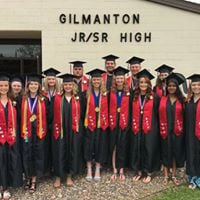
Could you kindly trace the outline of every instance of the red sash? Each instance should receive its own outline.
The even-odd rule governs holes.
[[[54,138],[57,140],[59,136],[63,137],[63,131],[62,127],[63,123],[62,120],[63,102],[63,97],[59,95],[55,95],[54,104],[54,115],[53,126],[53,130]],[[72,102],[72,115],[67,117],[71,117],[72,119],[72,129],[73,133],[77,133],[79,131],[80,115],[80,102],[79,98],[75,99],[75,98],[73,95],[71,100]]]
[[[132,77],[130,76],[126,78],[127,83],[129,87],[130,89],[131,87]]]
[[[107,78],[107,73],[103,73],[102,76],[102,78],[105,84],[106,84]]]
[[[143,110],[142,128],[142,129],[145,134],[146,134],[151,130],[152,126],[152,121],[153,103],[154,102],[153,98],[151,99],[149,99],[145,102]],[[140,111],[141,113],[140,104],[140,97],[139,97],[135,100],[133,100],[132,105],[132,130],[135,135],[137,135],[140,129]]]
[[[38,139],[43,139],[46,135],[47,131],[46,112],[46,108],[44,99],[42,98],[43,99],[39,99],[38,98],[36,110],[37,108],[36,115],[36,124],[37,126],[36,131],[36,135],[40,138]],[[30,109],[28,105],[28,99],[22,99],[22,103],[21,112],[22,116],[21,123],[22,130],[21,133],[21,137],[26,140],[30,138],[32,134],[31,115],[32,115]]]
[[[162,88],[161,88],[158,86],[156,86],[156,94],[160,97],[162,97]]]
[[[129,93],[122,95],[122,100],[120,109],[120,113],[119,126],[123,131],[128,125],[128,121],[129,109],[129,100],[130,96]],[[116,93],[112,91],[110,94],[110,103],[109,107],[110,107],[109,121],[110,129],[112,130],[116,127],[117,109],[117,100]]]
[[[0,103],[0,144],[5,144],[6,142],[10,145],[13,145],[16,141],[16,124],[17,126],[16,120],[17,116],[16,115],[16,110],[12,103],[10,99],[8,99],[8,121],[6,121],[5,112],[4,113],[4,108],[1,102]]]
[[[168,98],[167,96],[162,96],[159,107],[159,112],[160,130],[160,134],[163,139],[167,138],[168,132],[167,111],[166,109]],[[181,103],[177,99],[175,106],[175,116],[174,129],[174,133],[178,136],[182,134],[183,132],[183,107]]]
[[[80,92],[83,92],[87,90],[89,86],[89,80],[86,76],[82,76],[81,81],[81,87],[82,91]]]
[[[98,116],[98,121],[96,124],[96,117],[95,106],[95,102],[93,94],[91,93],[88,98],[87,101],[87,109],[85,119],[85,127],[88,127],[89,130],[93,132],[97,126],[97,128],[103,128],[101,129],[106,130],[107,127],[108,129],[108,104],[107,95],[100,95],[99,111]]]
[[[198,139],[199,141],[200,139],[200,99],[197,104],[196,113],[196,118],[195,131],[195,135]]]

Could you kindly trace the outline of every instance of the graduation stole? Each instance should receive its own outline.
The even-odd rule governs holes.
[[[132,105],[132,130],[135,135],[137,135],[140,129],[140,117],[141,113],[143,115],[142,122],[142,129],[145,134],[146,134],[151,130],[152,126],[152,120],[153,104],[154,100],[153,99],[153,95],[149,97],[151,98],[147,100],[145,100],[143,109],[141,109],[140,100],[140,96],[138,96],[138,98],[133,100]]]
[[[129,107],[129,102],[130,94],[129,92],[123,95],[122,98],[121,105],[119,109],[117,107],[117,99],[116,92],[111,91],[110,94],[110,104],[109,106],[110,110],[109,117],[109,121],[110,129],[113,130],[116,126],[117,116],[117,112],[120,112],[119,127],[120,128],[123,130],[128,126]]]
[[[195,131],[195,135],[199,141],[200,139],[200,99],[197,104],[196,112],[196,116]]]
[[[102,76],[102,78],[105,84],[106,84],[107,78],[107,73],[103,73]]]
[[[63,126],[62,116],[63,110],[64,96],[56,95],[54,101],[54,112],[53,129],[53,134],[55,139],[57,140],[60,135],[62,139],[63,137]],[[75,97],[73,95],[71,99],[72,103],[72,115],[68,117],[72,117],[72,129],[73,133],[78,133],[79,129],[80,117],[80,102],[79,97]]]
[[[130,89],[131,87],[131,83],[132,79],[131,81],[132,77],[130,76],[129,75],[126,79],[127,83],[129,87]]]
[[[86,76],[82,76],[81,81],[81,87],[82,91],[80,92],[83,92],[87,90],[89,85],[89,81],[87,77]]]
[[[167,108],[166,110],[168,98],[167,96],[162,96],[159,107],[159,114],[160,130],[160,134],[163,139],[166,139],[168,135],[167,112]],[[175,104],[175,115],[174,128],[174,132],[176,135],[177,136],[181,135],[183,132],[183,107],[178,98]]]
[[[95,107],[95,102],[93,94],[92,93],[88,96],[87,101],[87,106],[85,118],[84,124],[86,128],[87,128],[92,132],[94,131],[96,127],[98,128],[102,128],[103,130],[107,130],[105,129],[108,128],[108,102],[106,93],[105,95],[100,94],[99,104],[99,108]],[[96,112],[98,112],[98,120],[96,123]]]
[[[10,99],[8,99],[8,121],[6,121],[6,117],[5,115],[4,108],[1,102],[0,103],[0,144],[5,144],[6,142],[10,145],[13,145],[16,141],[16,128],[17,122],[16,124],[17,119],[16,110],[12,103]]]
[[[28,99],[22,99],[22,103],[21,112],[22,116],[21,121],[21,128],[22,126],[21,136],[24,140],[28,141],[32,134],[32,122],[36,121],[36,135],[37,135],[39,139],[43,139],[46,135],[47,131],[46,125],[47,127],[46,116],[46,108],[44,98],[42,98],[37,100],[36,113],[36,115],[33,119],[33,114],[32,114],[29,106]]]
[[[156,94],[160,97],[162,97],[162,88],[161,88],[158,86],[156,86]]]

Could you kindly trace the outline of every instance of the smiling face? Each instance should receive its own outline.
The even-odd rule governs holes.
[[[12,92],[13,90],[14,95],[17,95],[21,92],[22,88],[22,83],[17,81],[13,81],[11,84]]]
[[[47,83],[49,87],[55,87],[56,85],[56,77],[54,76],[48,76],[47,79]]]
[[[73,82],[64,82],[63,85],[63,89],[65,93],[72,93],[74,84]]]
[[[149,86],[149,81],[150,83],[149,79],[145,78],[146,77],[142,77],[139,79],[138,86],[140,91],[143,92],[147,92],[147,90]]]
[[[112,73],[116,66],[116,65],[115,61],[112,61],[108,60],[106,61],[105,62],[105,67],[107,72]]]
[[[173,82],[169,82],[167,88],[169,94],[175,94],[177,89],[177,87],[175,83]]]
[[[100,88],[101,84],[101,82],[102,78],[100,77],[93,77],[92,80],[92,86],[95,88]]]
[[[38,92],[39,88],[39,83],[35,81],[30,81],[28,84],[28,90],[31,91],[29,92],[34,94]]]
[[[200,81],[196,82],[192,82],[191,84],[191,88],[192,92],[196,95],[199,95],[200,93]]]
[[[165,79],[169,76],[169,73],[165,72],[161,72],[159,76],[160,80],[164,80]]]
[[[117,88],[122,88],[124,86],[125,80],[125,76],[123,75],[119,75],[115,77],[115,80]]]
[[[130,66],[130,70],[133,76],[135,76],[139,71],[140,73],[141,68],[141,64],[131,64]]]
[[[83,75],[83,67],[73,67],[73,75],[77,77],[75,78],[81,78]]]
[[[0,81],[0,95],[6,95],[8,93],[9,89],[9,82],[7,81]]]

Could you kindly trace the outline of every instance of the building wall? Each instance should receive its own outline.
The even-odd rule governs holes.
[[[68,62],[74,60],[82,60],[87,61],[85,72],[91,68],[104,67],[104,62],[100,57],[112,53],[119,56],[118,65],[126,66],[125,61],[129,58],[135,55],[146,59],[143,66],[149,69],[154,73],[154,68],[164,63],[177,67],[175,71],[180,71],[187,75],[199,71],[200,64],[199,60],[200,50],[200,16],[194,13],[149,2],[141,0],[64,0],[59,0],[55,1],[49,0],[34,0],[30,1],[24,0],[1,0],[0,5],[0,31],[18,31],[25,30],[34,31],[38,30],[42,32],[42,65],[44,69],[50,66],[55,66],[63,72],[69,72],[70,68]],[[76,14],[78,19],[83,14],[100,15],[117,13],[122,14],[140,14],[140,24],[124,24],[120,22],[118,24],[92,25],[79,25],[66,23],[62,25],[59,21],[59,17],[61,13],[72,13]],[[109,42],[106,43],[98,42],[97,43],[90,41],[86,43],[72,42],[70,39],[76,31],[88,33],[93,32],[106,32],[109,36]],[[119,39],[120,32],[139,32],[143,33],[146,32],[151,32],[151,42],[133,42],[121,43]]]

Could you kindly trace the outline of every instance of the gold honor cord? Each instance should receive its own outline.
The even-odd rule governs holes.
[[[39,99],[38,104],[39,118],[39,137],[41,140],[42,136],[42,130],[43,132],[42,127],[42,112],[41,103]]]
[[[99,104],[99,110],[98,115],[97,128],[100,128],[100,119],[101,105],[101,100],[102,96],[103,95],[99,94],[100,95]]]
[[[61,113],[60,119],[61,117],[61,131],[60,136],[62,140],[63,136],[63,126],[62,115],[64,108],[64,95],[61,100],[61,109],[60,107],[61,111],[60,113]]]
[[[25,100],[24,105],[24,114],[23,119],[24,117],[23,122],[24,120],[23,127],[23,133],[25,133],[25,140],[28,141],[28,137],[27,124],[27,100]]]
[[[87,129],[88,126],[88,113],[89,109],[90,97],[92,95],[88,95],[87,106],[85,118],[84,124]]]
[[[16,135],[16,126],[14,116],[14,112],[12,103],[10,102],[11,109],[12,117],[12,126],[13,124],[12,131],[12,136],[15,137]]]

